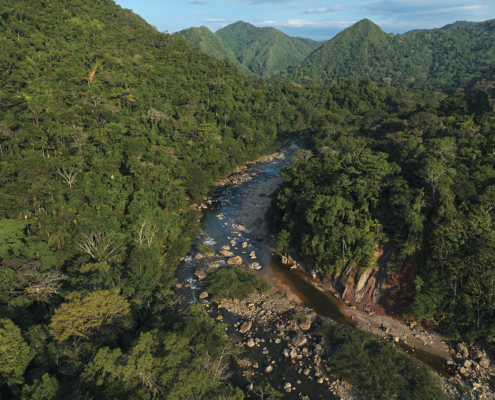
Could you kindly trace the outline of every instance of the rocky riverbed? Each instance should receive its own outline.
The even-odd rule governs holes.
[[[184,269],[192,272],[181,277],[176,292],[188,301],[183,301],[184,307],[193,302],[204,303],[213,318],[229,323],[228,333],[239,337],[238,345],[247,351],[237,361],[237,369],[244,380],[247,395],[263,379],[267,377],[277,385],[278,389],[287,391],[286,398],[299,398],[307,395],[311,398],[335,398],[350,399],[357,398],[358,391],[345,383],[335,380],[331,375],[331,358],[329,346],[312,332],[322,318],[313,312],[306,312],[310,328],[293,318],[295,314],[305,312],[298,294],[293,292],[291,287],[270,275],[266,270],[267,252],[272,252],[276,245],[276,238],[267,231],[265,215],[270,205],[269,195],[282,183],[276,169],[270,170],[270,164],[277,168],[290,162],[290,155],[298,148],[288,146],[278,153],[240,168],[219,184],[220,192],[195,207],[208,209],[218,204],[213,220],[227,232],[214,240],[206,233],[212,229],[205,226],[205,230],[196,240],[197,244],[215,244],[216,250],[213,255],[193,254],[186,260]],[[482,350],[473,348],[460,351],[455,343],[446,342],[440,335],[427,332],[419,326],[408,326],[400,321],[382,315],[373,315],[340,302],[341,310],[355,327],[375,334],[382,340],[391,341],[411,354],[421,352],[443,357],[442,365],[450,368],[450,374],[442,380],[443,387],[452,399],[495,399],[491,386],[495,383],[494,370]],[[246,302],[225,301],[218,305],[210,304],[205,281],[207,274],[219,268],[228,267],[231,263],[267,276],[275,287],[269,294],[255,295]],[[298,277],[315,287],[315,292],[330,292],[332,298],[336,293],[313,277],[299,272]],[[305,343],[293,342],[299,333],[303,335]],[[263,240],[262,249],[256,239]]]

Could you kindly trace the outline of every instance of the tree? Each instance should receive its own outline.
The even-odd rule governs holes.
[[[112,341],[124,330],[130,328],[133,324],[129,302],[121,296],[116,289],[92,291],[91,293],[86,291],[69,293],[65,298],[67,302],[63,304],[56,310],[49,326],[50,334],[58,341],[64,341],[70,338],[89,340],[96,337],[101,337],[105,341]]]
[[[31,350],[21,334],[21,330],[9,319],[0,319],[0,388],[5,384],[10,386],[16,384],[20,384],[24,382],[23,374],[34,356],[34,352]]]
[[[22,389],[22,393],[21,400],[51,400],[56,398],[59,387],[59,383],[55,377],[52,377],[47,373],[42,376],[41,380],[35,379],[32,385],[25,385]]]

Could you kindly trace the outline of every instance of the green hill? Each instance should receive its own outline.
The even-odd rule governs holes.
[[[226,59],[236,65],[242,73],[250,74],[249,69],[238,61],[235,55],[229,47],[216,35],[204,26],[197,28],[194,27],[177,32],[176,35],[182,35],[190,42],[194,44],[203,51],[212,56],[219,59]]]
[[[361,78],[367,76],[376,81],[384,81],[396,86],[405,86],[415,90],[420,89],[453,91],[460,89],[470,90],[477,87],[486,85],[486,81],[495,79],[492,64],[495,59],[495,19],[474,25],[457,23],[454,29],[419,31],[400,35],[389,35],[382,31],[379,26],[365,19],[346,29],[313,53],[301,64],[276,77],[276,79],[283,79],[300,83],[309,83],[314,82],[326,84],[345,78]]]
[[[217,31],[216,35],[220,37],[224,43],[228,45],[241,63],[247,67],[253,72],[264,77],[269,77],[292,66],[296,65],[303,61],[311,52],[321,44],[310,39],[296,38],[291,37],[276,29],[268,27],[260,28],[242,21],[239,21]]]

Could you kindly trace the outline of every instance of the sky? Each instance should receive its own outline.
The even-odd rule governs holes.
[[[299,36],[319,40],[329,39],[345,28],[362,19],[367,18],[376,23],[387,33],[403,33],[412,29],[425,28],[437,28],[459,20],[472,21],[483,21],[495,18],[495,0],[341,0],[114,0],[122,7],[132,10],[161,31],[175,32],[191,27],[205,26],[214,32],[223,27],[239,20],[261,27],[267,26],[274,27],[291,36]]]

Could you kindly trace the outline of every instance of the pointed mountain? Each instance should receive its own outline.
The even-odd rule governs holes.
[[[379,26],[366,19],[356,23],[338,34],[324,45],[315,51],[298,66],[287,70],[274,77],[274,81],[282,80],[296,82],[302,84],[311,83],[330,84],[334,81],[350,78],[360,79],[366,77],[376,81],[418,90],[441,90],[450,91],[460,89],[475,90],[478,82],[487,81],[482,85],[495,81],[495,73],[492,66],[495,61],[495,19],[474,24],[463,22],[457,22],[437,29],[393,35],[383,32]]]
[[[240,72],[246,74],[250,74],[249,69],[238,61],[235,55],[229,47],[223,42],[221,38],[212,32],[205,26],[202,26],[198,28],[194,27],[186,29],[176,33],[176,35],[182,35],[190,42],[197,46],[203,51],[212,56],[219,59],[226,59],[230,61],[238,67]]]
[[[253,72],[264,77],[269,77],[292,66],[297,65],[305,59],[313,50],[321,45],[321,43],[302,38],[293,38],[274,28],[266,27],[260,28],[242,21],[239,21],[217,31],[216,35],[220,37],[224,43],[228,45],[239,61]]]
[[[346,77],[361,77],[367,75],[369,71],[380,65],[390,52],[391,48],[390,38],[380,27],[369,20],[364,19],[344,30],[314,52],[294,71],[289,73],[289,79],[294,80],[305,76],[305,80],[327,83]]]

